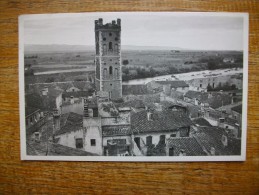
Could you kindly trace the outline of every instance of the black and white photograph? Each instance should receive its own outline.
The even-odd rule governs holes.
[[[89,13],[45,14],[23,15],[19,16],[19,73],[21,160],[95,161],[239,161],[244,161],[246,157],[248,65],[248,14],[243,13],[161,12],[93,12]]]

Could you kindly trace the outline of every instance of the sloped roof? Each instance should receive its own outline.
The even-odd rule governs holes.
[[[122,85],[122,94],[125,95],[141,95],[150,93],[148,91],[148,89],[146,85],[145,85]]]
[[[205,100],[208,100],[209,93],[202,92],[196,91],[188,91],[185,95],[185,97],[187,97],[191,99],[194,99],[195,98],[201,102],[203,102],[203,103],[207,101]]]
[[[35,93],[29,93],[31,94],[26,94],[25,96],[26,106],[29,107],[37,109],[41,109],[41,110],[45,109],[44,103],[42,98],[39,94]],[[27,116],[27,113],[26,114]]]
[[[25,113],[26,117],[35,112],[39,110],[38,108],[32,107],[27,107],[26,105],[25,109]]]
[[[102,132],[103,136],[118,136],[127,135],[131,135],[131,129],[129,125],[119,125],[115,126],[106,126],[102,127]]]
[[[206,126],[211,127],[212,126],[206,119],[202,118],[195,118],[193,121],[192,119],[193,123],[194,123],[200,126]]]
[[[203,103],[208,103],[211,108],[215,109],[221,107],[225,105],[231,104],[232,98],[227,94],[216,93],[212,93],[212,97],[207,99],[208,100],[204,100]]]
[[[99,156],[96,154],[88,152],[78,149],[69,147],[54,143],[49,144],[48,148],[49,148],[48,154],[47,151],[47,142],[39,142],[41,143],[33,142],[28,142],[27,140],[26,145],[26,149],[27,155],[36,156],[36,155],[40,155],[45,156],[46,154],[49,156]]]
[[[70,97],[72,96],[77,98],[80,97],[88,97],[92,95],[93,94],[87,91],[76,91],[74,92],[63,92],[62,95],[63,98]]]
[[[241,140],[239,139],[237,139],[226,133],[225,129],[217,127],[202,127],[204,128],[199,128],[199,129],[194,135],[199,143],[208,151],[210,151],[213,146],[215,149],[216,155],[240,155],[241,153]],[[225,148],[221,140],[223,135],[226,135],[228,140],[228,144]]]
[[[230,104],[232,100],[231,96],[227,94],[216,92],[212,92],[209,97],[209,93],[204,92],[192,91],[188,91],[185,95],[185,97],[192,99],[196,99],[201,102],[204,103],[208,103],[211,108],[215,109],[220,107],[226,105]]]
[[[240,113],[238,114],[242,114],[242,104],[237,106],[236,106],[232,108],[230,108],[234,111]]]
[[[135,99],[136,100],[126,101],[128,102],[119,103],[115,106],[119,107],[126,107],[141,108],[145,108],[145,105],[143,100],[139,100]]]
[[[162,85],[170,85],[172,89],[173,88],[185,87],[189,87],[189,85],[184,81],[176,80],[174,81],[155,81],[158,83]]]
[[[202,148],[194,137],[182,137],[178,138],[169,138],[167,141],[167,147],[175,149],[174,150],[174,154],[175,156],[179,156],[181,150],[183,150],[186,154],[186,156],[205,156],[206,154],[203,150]]]
[[[156,132],[166,131],[175,130],[182,127],[186,127],[191,126],[192,122],[187,115],[182,112],[162,111],[164,112],[154,112],[153,115],[152,120],[148,120],[147,116],[147,112],[148,111],[144,110],[136,113],[132,113],[131,121],[132,123],[132,131],[135,133]]]
[[[83,116],[76,113],[70,112],[68,114],[62,115],[60,123],[60,130],[55,133],[55,135],[58,135],[74,131],[79,129],[83,127]]]
[[[87,81],[73,81],[73,83],[74,87],[75,87],[81,90],[81,91],[85,91],[92,88],[93,86],[93,84]]]

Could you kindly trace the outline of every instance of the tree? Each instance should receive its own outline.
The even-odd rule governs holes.
[[[123,60],[122,63],[124,65],[128,65],[129,63],[129,61],[127,60]]]
[[[47,83],[51,83],[55,81],[55,78],[53,77],[48,77],[45,82]]]

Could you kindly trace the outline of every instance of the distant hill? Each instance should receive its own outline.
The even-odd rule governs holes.
[[[95,46],[91,45],[62,45],[54,44],[52,45],[25,45],[25,46],[24,50],[26,54],[35,53],[45,53],[64,52],[68,52],[75,51],[73,52],[86,51],[93,51],[95,50]],[[181,48],[172,47],[156,46],[139,46],[127,45],[123,45],[122,48],[122,50],[184,50]]]

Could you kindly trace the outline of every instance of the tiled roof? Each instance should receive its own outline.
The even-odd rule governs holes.
[[[191,99],[196,99],[203,103],[205,103],[208,99],[209,94],[204,92],[194,91],[188,91],[185,95],[185,97],[187,97]]]
[[[77,130],[78,130],[83,127],[83,116],[76,113],[70,112],[61,117],[61,121],[60,126],[61,126],[60,130],[55,133],[55,135],[58,135],[70,132]]]
[[[30,93],[32,94],[26,94],[25,96],[26,106],[29,107],[35,108],[39,109],[44,110],[46,109],[44,104],[43,99],[39,94],[35,93]]]
[[[126,107],[141,108],[145,108],[145,105],[143,100],[139,100],[135,99],[136,100],[126,101],[128,102],[119,103],[115,106],[119,107]]]
[[[212,126],[206,119],[202,118],[197,118],[193,120],[192,120],[194,124],[196,124],[200,126],[206,126],[211,127]]]
[[[27,107],[26,105],[25,109],[25,113],[26,117],[35,112],[39,110],[38,108],[32,107]]]
[[[81,90],[82,91],[86,91],[92,88],[93,88],[93,84],[89,82],[85,81],[74,81],[73,83],[74,87],[75,87]]]
[[[191,126],[192,122],[187,115],[181,112],[164,111],[162,112],[154,112],[153,115],[152,120],[148,120],[147,117],[147,112],[146,110],[135,113],[132,113],[131,121],[132,123],[132,131],[135,133],[155,132],[166,131],[175,130],[181,127],[186,127]]]
[[[237,106],[236,106],[232,108],[230,108],[234,111],[240,113],[238,114],[242,114],[242,104]]]
[[[174,150],[174,154],[175,156],[179,156],[181,150],[185,152],[186,156],[205,156],[206,154],[203,150],[202,148],[194,137],[182,137],[180,138],[169,138],[167,141],[167,147],[175,149]]]
[[[92,153],[81,150],[74,148],[69,147],[54,143],[49,143],[49,147],[48,145],[49,150],[47,153],[47,142],[39,142],[41,143],[33,142],[28,142],[27,140],[26,145],[27,146],[26,149],[27,155],[35,156],[38,155],[47,156],[45,155],[52,156],[99,156],[96,154]]]
[[[189,91],[185,94],[185,97],[192,99],[196,99],[202,103],[208,103],[211,108],[215,109],[225,105],[231,104],[231,96],[227,94],[222,93],[214,92],[210,94],[205,92]]]
[[[61,90],[54,88],[50,87],[52,88],[48,88],[48,93],[47,94],[48,96],[57,97],[61,94],[62,94],[62,90]]]
[[[162,85],[170,85],[172,89],[173,88],[185,87],[189,87],[189,86],[186,82],[182,81],[177,81],[179,80],[175,81],[155,81],[158,83]]]
[[[77,98],[80,97],[87,97],[92,95],[93,94],[86,91],[77,91],[75,92],[63,92],[62,97],[64,98],[69,97],[70,98],[72,96]]]
[[[102,132],[103,136],[118,136],[127,135],[131,135],[131,129],[129,125],[119,125],[115,126],[108,126],[102,127]]]
[[[148,91],[148,89],[146,85],[145,85],[122,85],[122,94],[125,95],[141,95],[150,93]]]
[[[216,93],[212,93],[212,97],[207,99],[207,100],[202,101],[205,103],[208,103],[211,108],[215,109],[221,107],[225,105],[231,104],[231,98],[232,100],[231,96],[230,96],[226,94]]]
[[[202,127],[204,128],[199,128],[199,129],[194,135],[199,143],[208,151],[210,151],[212,147],[215,148],[216,155],[240,155],[241,151],[241,140],[235,138],[230,135],[227,135],[225,129],[217,127]],[[226,135],[228,140],[228,144],[225,148],[221,140],[223,135]]]

